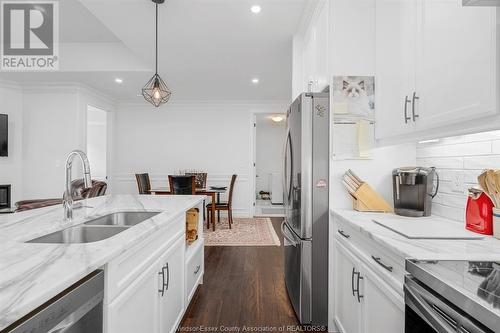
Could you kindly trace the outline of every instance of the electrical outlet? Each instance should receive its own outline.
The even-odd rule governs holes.
[[[464,175],[462,172],[454,172],[452,175],[452,192],[457,193],[464,193],[464,184],[465,180]]]

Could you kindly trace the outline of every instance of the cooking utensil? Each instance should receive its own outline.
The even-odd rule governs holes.
[[[493,199],[496,208],[500,206],[500,191],[497,190],[496,178],[495,171],[490,169],[486,171],[486,176],[485,181],[486,179],[486,185],[488,189],[488,192]]]

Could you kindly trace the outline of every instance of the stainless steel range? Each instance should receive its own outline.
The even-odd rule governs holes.
[[[411,274],[405,277],[405,298],[406,308],[405,333],[430,333],[434,332],[443,333],[471,333],[500,332],[500,263],[471,261],[420,261],[406,260],[406,270]]]

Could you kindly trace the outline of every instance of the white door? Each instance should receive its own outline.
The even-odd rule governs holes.
[[[158,305],[159,269],[157,263],[148,269],[140,276],[124,291],[107,306],[107,332],[112,333],[116,332],[125,333],[150,332],[153,333],[159,332]]]
[[[361,328],[361,304],[358,300],[356,291],[357,287],[359,270],[359,261],[352,255],[337,241],[335,241],[335,257],[334,261],[335,265],[334,278],[335,280],[334,285],[335,287],[333,291],[334,295],[334,317],[336,325],[342,333],[359,333]]]
[[[415,85],[416,38],[417,0],[377,0],[376,5],[376,114],[376,139],[383,139],[401,135],[413,130],[414,124],[411,114],[411,106],[410,102]]]
[[[419,99],[415,101],[416,112],[419,116],[416,122],[418,130],[423,130],[491,115],[496,112],[496,95],[497,91],[496,80],[496,9],[492,7],[462,7],[462,0],[422,0],[419,9],[419,21],[416,94]]]
[[[362,308],[363,328],[361,332],[368,333],[376,332],[393,333],[399,333],[404,332],[405,312],[405,306],[403,297],[398,294],[379,277],[374,274],[370,269],[363,265],[361,271],[363,279],[361,281],[360,292],[362,296]]]
[[[175,332],[182,318],[184,310],[185,293],[184,278],[185,269],[184,264],[185,239],[182,237],[172,245],[166,254],[161,258],[162,279],[164,287],[163,292],[158,294],[159,303],[160,333],[168,333]]]
[[[88,106],[87,111],[87,155],[90,163],[92,179],[105,181],[107,176],[107,111],[92,106]]]

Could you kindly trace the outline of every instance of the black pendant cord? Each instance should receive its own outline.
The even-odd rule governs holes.
[[[156,2],[156,30],[155,41],[156,56],[155,69],[155,73],[158,74],[158,5]]]

